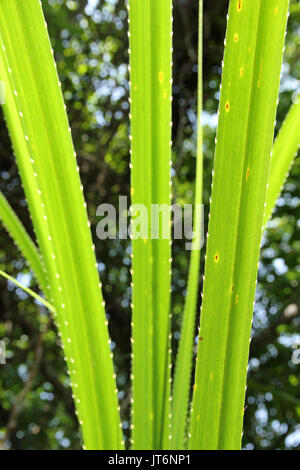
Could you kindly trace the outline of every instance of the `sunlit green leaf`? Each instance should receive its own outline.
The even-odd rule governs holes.
[[[171,137],[171,62],[172,28],[171,0],[130,0],[129,5],[130,34],[131,126],[131,166],[131,184],[132,204],[143,204],[147,211],[151,222],[151,204],[163,204],[170,205],[171,197],[170,187]],[[151,239],[151,223],[144,233],[133,239],[132,277],[133,283],[133,362],[132,366],[133,380],[133,448],[138,449],[162,449],[169,445],[170,384],[169,351],[170,319],[170,290],[171,248],[169,239],[161,239],[161,230],[159,239]],[[163,220],[167,227],[167,236],[170,232],[170,214],[168,210]]]
[[[255,0],[231,0],[227,27],[220,108],[211,202],[203,297],[198,344],[198,352],[193,402],[190,444],[190,449],[240,449],[244,407],[244,400],[252,316],[260,245],[272,145],[288,7],[288,0],[267,1]]]
[[[122,433],[120,427],[116,388],[104,308],[90,230],[69,127],[47,30],[40,3],[36,0],[3,0],[0,4],[0,77],[6,86],[6,100],[3,108],[14,148],[39,247],[46,270],[49,286],[45,295],[55,309],[55,319],[58,325],[69,369],[74,398],[86,447],[97,449],[117,449],[122,447]]]

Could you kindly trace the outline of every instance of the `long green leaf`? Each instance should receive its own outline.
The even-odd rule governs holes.
[[[246,375],[256,279],[271,152],[272,146],[283,49],[289,0],[230,0],[220,103],[220,109],[214,170],[202,309],[201,316],[192,415],[190,443],[190,449],[240,449],[241,441]]]
[[[45,292],[47,292],[47,280],[44,266],[43,266],[40,254],[37,248],[33,242],[19,219],[2,193],[0,191],[0,217],[7,231],[16,244],[33,271],[41,288]]]
[[[173,390],[172,413],[172,449],[182,449],[185,435],[191,378],[196,312],[199,283],[200,250],[201,238],[201,219],[197,213],[197,208],[202,203],[203,155],[203,134],[201,120],[203,95],[202,86],[202,66],[203,8],[203,1],[199,0],[199,30],[198,63],[198,114],[197,137],[197,155],[194,211],[194,231],[195,235],[193,251],[191,253],[187,291],[187,296],[185,302],[179,347],[176,360],[175,372]]]
[[[170,204],[171,120],[171,73],[172,19],[171,0],[129,0],[130,37],[131,123],[131,151],[132,179],[131,183],[132,205],[143,204],[151,219],[151,204]],[[169,239],[151,239],[151,222],[144,232],[132,239],[133,252],[132,265],[133,297],[133,322],[132,326],[133,350],[132,370],[133,380],[133,406],[132,415],[133,437],[133,449],[160,449],[168,447],[170,406],[169,402],[170,390],[170,354],[169,350],[170,320],[170,288],[171,248]],[[170,231],[170,211],[163,219]],[[135,213],[140,212],[138,207],[133,208]]]
[[[294,159],[297,155],[300,143],[300,98],[299,96],[291,107],[282,125],[274,144],[270,170],[269,183],[264,219],[264,227],[271,216],[278,198],[280,194]]]
[[[43,13],[39,0],[2,0],[0,4],[0,76],[6,85],[6,103],[3,107],[5,113],[37,238],[49,281],[49,290],[46,294],[55,308],[57,321],[69,368],[75,402],[86,447],[90,449],[117,449],[122,447],[122,433],[120,427],[116,387],[103,302],[84,199],[82,193],[70,131]]]

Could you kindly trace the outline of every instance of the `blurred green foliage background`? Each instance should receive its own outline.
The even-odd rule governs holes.
[[[42,0],[69,116],[90,217],[113,343],[124,432],[128,442],[130,390],[130,245],[128,241],[109,240],[101,241],[96,238],[96,208],[103,202],[117,205],[119,195],[129,195],[129,134],[127,13],[125,0]],[[300,160],[298,156],[263,239],[251,343],[243,445],[244,449],[300,449],[300,366],[292,362],[293,351],[300,346],[300,177]],[[39,306],[21,290],[1,278],[0,309],[0,339],[5,340],[7,351],[7,365],[0,365],[0,449],[81,449],[81,438],[72,400],[68,377],[59,339],[48,312]],[[174,0],[173,185],[174,203],[184,204],[193,202],[195,171],[196,139],[197,36],[197,0]],[[204,187],[205,219],[207,224],[223,48],[228,0],[206,0],[204,4]],[[299,91],[300,69],[300,15],[298,1],[291,1],[292,13],[289,20],[276,128],[277,132],[292,100]],[[32,235],[32,229],[6,126],[0,114],[0,187]],[[187,281],[189,254],[184,248],[184,242],[176,240],[173,245],[172,311],[173,315],[173,355],[177,347]],[[0,267],[26,285],[36,289],[35,281],[22,258],[2,227],[0,233]]]

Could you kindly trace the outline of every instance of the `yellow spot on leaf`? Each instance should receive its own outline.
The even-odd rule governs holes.
[[[274,16],[276,16],[278,12],[278,6],[275,6],[274,11]]]
[[[130,194],[133,195],[134,193],[134,188],[131,188],[130,190]]]
[[[219,255],[217,252],[214,257],[214,262],[217,263],[219,262]]]
[[[230,103],[228,100],[225,105],[225,108],[226,112],[229,112],[230,108]]]
[[[147,239],[145,237],[143,240],[145,244],[147,243]]]
[[[214,375],[211,371],[210,376],[210,380],[213,381],[214,377]]]
[[[240,69],[240,77],[243,78],[244,76],[244,69],[243,65]]]
[[[238,0],[237,5],[237,10],[239,13],[242,9],[242,0]]]
[[[158,79],[160,83],[162,83],[164,79],[164,77],[163,72],[159,72],[159,74]]]
[[[235,33],[234,36],[234,41],[237,42],[238,42],[239,37],[237,33]]]
[[[246,180],[248,181],[250,174],[250,170],[251,169],[247,168],[246,175]]]
[[[134,87],[135,92],[136,91],[138,90],[138,86],[136,84]]]
[[[238,302],[238,293],[235,298],[235,304],[239,303]]]
[[[166,99],[167,99],[167,92],[166,88],[163,92],[163,98]]]
[[[248,48],[248,53],[252,52],[251,51],[251,47]]]
[[[230,290],[231,290],[232,293],[234,290],[234,285],[232,285]]]
[[[197,385],[195,383],[193,386],[193,390],[196,390],[197,389]]]
[[[198,415],[197,413],[196,420],[199,421],[200,417],[199,413]]]

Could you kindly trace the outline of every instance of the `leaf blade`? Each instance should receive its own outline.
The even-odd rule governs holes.
[[[131,121],[131,160],[132,170],[131,191],[133,205],[142,204],[146,209],[151,220],[151,204],[170,204],[170,171],[171,151],[170,147],[171,133],[171,64],[172,26],[171,1],[147,0],[142,2],[131,0],[129,4],[130,36]],[[141,238],[132,240],[133,252],[132,265],[133,297],[133,359],[132,363],[133,381],[133,445],[135,449],[159,449],[168,447],[169,422],[170,368],[169,336],[170,332],[170,265],[171,251],[169,239],[151,239],[151,221]],[[167,224],[167,234],[170,232],[170,213],[163,219]]]
[[[244,394],[254,294],[271,149],[273,137],[285,29],[289,1],[272,2],[230,0],[223,73],[212,196],[202,309],[201,314],[191,430],[190,449],[240,449],[244,402]]]
[[[291,166],[294,159],[297,155],[300,143],[299,129],[300,127],[300,98],[299,96],[291,107],[282,125],[274,144],[272,155],[270,170],[269,183],[264,220],[264,226],[266,225],[271,216],[282,188],[287,177]]]
[[[26,231],[20,220],[11,207],[4,195],[0,191],[0,217],[2,220],[4,226],[11,237],[17,245],[20,251],[28,262],[38,281],[42,290],[47,293],[47,281],[45,273],[45,268],[43,267],[40,254],[37,248]]]
[[[201,234],[202,230],[201,223],[201,214],[197,211],[202,202],[203,156],[203,135],[201,119],[203,95],[202,76],[203,61],[202,56],[203,18],[203,1],[199,0],[199,29],[198,64],[198,101],[197,148],[196,176],[195,189],[194,214],[193,228],[195,236],[191,253],[187,291],[183,315],[180,340],[176,360],[173,389],[172,406],[172,449],[182,449],[183,447],[186,424],[191,377],[195,324],[198,290],[199,278]]]
[[[49,39],[40,3],[34,0],[17,2],[4,0],[0,6],[1,42],[1,77],[6,80],[10,96],[4,109],[11,135],[14,142],[19,166],[34,225],[39,239],[39,245],[46,267],[58,323],[70,372],[75,402],[86,445],[90,449],[122,449],[122,436],[120,425],[115,381],[104,308],[86,211],[77,170],[72,141]]]

